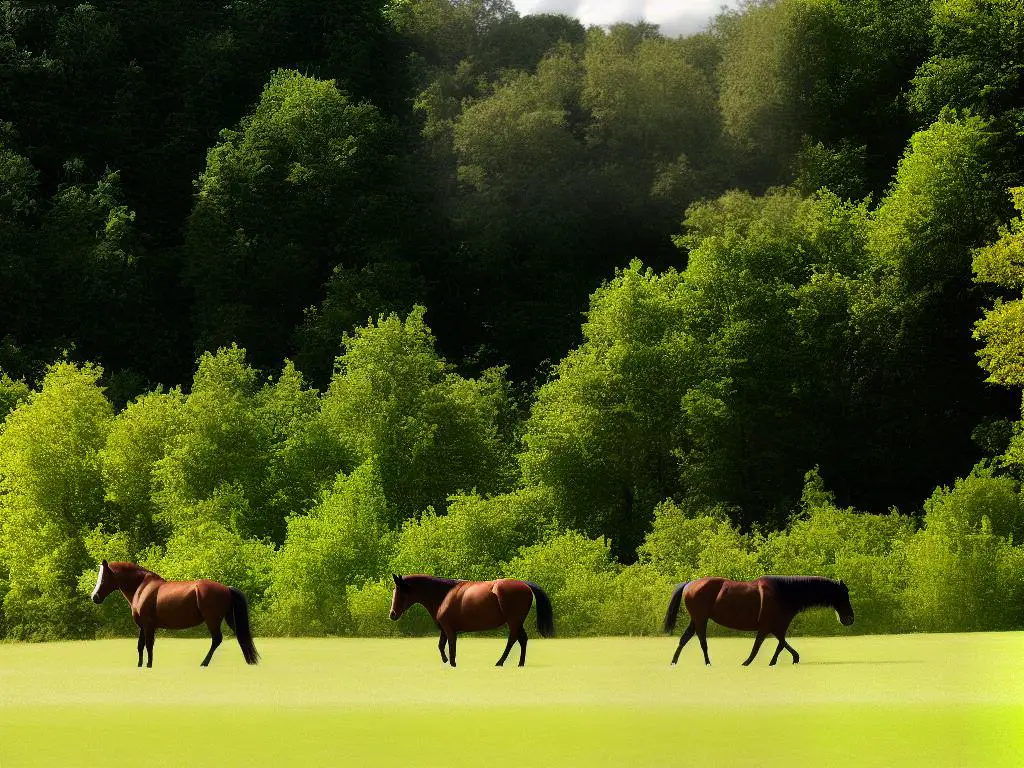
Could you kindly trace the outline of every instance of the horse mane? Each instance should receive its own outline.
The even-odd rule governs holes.
[[[840,582],[828,578],[815,576],[766,576],[765,579],[773,583],[777,597],[782,604],[796,613],[815,607],[834,607],[840,594]]]
[[[124,574],[130,572],[136,572],[144,576],[150,574],[162,579],[160,575],[135,563],[127,562],[109,562],[108,567],[116,574]]]
[[[427,586],[444,586],[449,590],[458,584],[466,581],[462,579],[455,579],[439,577],[425,574],[414,574],[401,577],[403,581],[414,580],[414,584],[423,584]]]

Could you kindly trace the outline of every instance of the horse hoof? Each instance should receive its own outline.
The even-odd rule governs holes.
[[[673,667],[677,666],[677,662],[672,662],[671,661],[670,666]]]

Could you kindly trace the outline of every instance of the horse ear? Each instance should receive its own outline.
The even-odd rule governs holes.
[[[846,588],[846,586],[845,581],[841,580],[839,581],[841,587]]]
[[[397,587],[401,587],[402,585],[402,577],[398,575],[393,573],[392,575],[393,575],[394,582]]]
[[[104,558],[102,561],[102,566],[103,568],[107,568],[108,567],[108,563]]]

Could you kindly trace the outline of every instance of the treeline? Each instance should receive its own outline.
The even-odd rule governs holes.
[[[570,527],[574,512],[561,504],[557,487],[518,482],[508,440],[508,390],[500,372],[474,380],[460,377],[438,358],[419,311],[403,321],[393,315],[351,337],[327,393],[307,390],[291,365],[273,380],[261,381],[237,347],[203,355],[188,396],[178,390],[148,393],[115,415],[100,386],[98,368],[63,362],[50,367],[41,387],[19,403],[0,432],[2,628],[9,639],[47,639],[135,633],[126,604],[111,599],[98,609],[88,600],[100,558],[136,561],[170,579],[208,577],[237,586],[248,595],[260,633],[389,635],[433,631],[426,613],[413,611],[395,625],[387,617],[393,572],[487,579],[499,574],[540,582],[552,597],[562,634],[656,633],[673,584],[711,573],[751,579],[763,573],[813,573],[846,580],[859,616],[855,631],[888,632],[1018,629],[1024,624],[1024,511],[1017,476],[984,464],[925,500],[922,520],[895,512],[877,515],[839,507],[816,469],[807,474],[799,502],[784,529],[741,532],[725,506],[666,500],[659,503],[632,565],[618,563],[606,538],[590,537]],[[803,616],[802,631],[826,633],[840,629],[829,613]],[[24,394],[7,380],[6,397]],[[1015,461],[1008,453],[995,464],[1005,468]]]
[[[176,2],[100,0],[92,4],[0,1],[0,415],[0,591],[6,637],[82,636],[126,626],[123,608],[89,606],[81,597],[98,558],[139,560],[169,578],[218,577],[250,593],[264,632],[392,632],[379,609],[392,569],[464,577],[520,574],[545,585],[568,632],[652,631],[669,585],[702,573],[808,572],[845,578],[868,629],[1023,627],[1020,485],[1024,475],[1020,413],[1022,226],[1010,202],[1024,171],[1024,12],[1014,0],[778,0],[720,14],[704,34],[669,40],[645,24],[586,30],[566,16],[519,16],[502,0]]]

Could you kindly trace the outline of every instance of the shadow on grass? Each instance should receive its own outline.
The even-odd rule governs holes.
[[[915,660],[851,660],[847,661],[804,661],[800,662],[801,666],[809,665],[812,666],[825,665],[829,666],[834,665],[882,665],[905,664],[922,664],[926,662]]]

